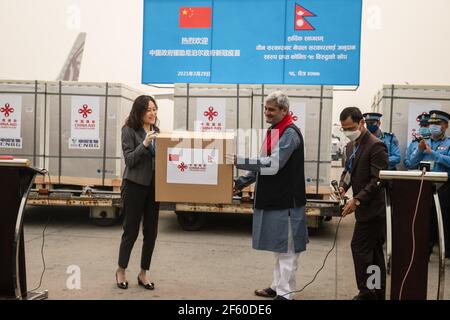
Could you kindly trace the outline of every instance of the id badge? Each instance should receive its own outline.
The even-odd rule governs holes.
[[[350,186],[351,180],[351,174],[348,172],[347,171],[344,177],[343,181],[345,185]]]

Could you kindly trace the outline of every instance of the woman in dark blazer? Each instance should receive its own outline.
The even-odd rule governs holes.
[[[138,236],[141,220],[143,220],[143,243],[141,257],[141,270],[137,278],[138,284],[148,290],[154,290],[154,283],[149,281],[147,273],[149,269],[157,235],[159,204],[155,200],[155,138],[159,130],[157,126],[157,103],[151,96],[141,95],[134,102],[130,113],[122,130],[122,147],[126,166],[124,171],[121,190],[123,204],[122,213],[124,217],[123,230],[119,252],[118,267],[116,274],[116,282],[119,289],[128,289],[128,283],[125,273],[133,246]]]

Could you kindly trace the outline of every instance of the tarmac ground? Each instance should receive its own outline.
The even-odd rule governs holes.
[[[193,299],[205,300],[222,299],[230,300],[251,299],[262,299],[253,294],[254,290],[267,287],[271,284],[274,259],[272,252],[258,251],[251,248],[252,215],[213,214],[208,216],[205,227],[201,231],[190,232],[181,230],[173,211],[160,211],[158,236],[150,271],[150,278],[155,284],[155,291],[149,291],[138,287],[136,278],[139,268],[142,234],[137,240],[131,256],[127,277],[130,284],[128,290],[118,289],[115,284],[115,271],[117,267],[118,250],[122,231],[120,224],[108,227],[95,226],[89,219],[88,208],[64,207],[28,207],[25,216],[25,235],[28,291],[38,287],[43,268],[42,247],[45,260],[45,271],[39,291],[49,290],[49,299],[162,299],[166,300]],[[312,284],[295,296],[295,300],[349,300],[357,293],[350,245],[354,222],[354,215],[342,219],[340,226],[335,250],[330,253],[323,269]],[[319,230],[311,232],[307,250],[300,255],[297,276],[297,290],[313,279],[333,244],[338,218],[334,218],[330,221],[324,222]],[[428,299],[435,299],[437,287],[438,260],[436,247],[429,264]],[[444,299],[450,299],[450,279],[447,275]],[[333,167],[332,175],[337,177],[342,169]],[[43,241],[43,230],[47,223],[44,246]],[[450,272],[450,268],[446,265],[446,273]]]

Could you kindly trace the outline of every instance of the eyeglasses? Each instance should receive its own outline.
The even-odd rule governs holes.
[[[357,130],[358,126],[353,126],[355,127],[345,128],[341,127],[339,130],[342,132],[355,131]]]

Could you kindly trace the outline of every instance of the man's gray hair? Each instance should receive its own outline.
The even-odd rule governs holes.
[[[269,103],[276,105],[279,108],[287,108],[289,111],[289,99],[287,95],[284,92],[280,91],[276,91],[271,93],[266,97],[265,102],[266,104]]]

